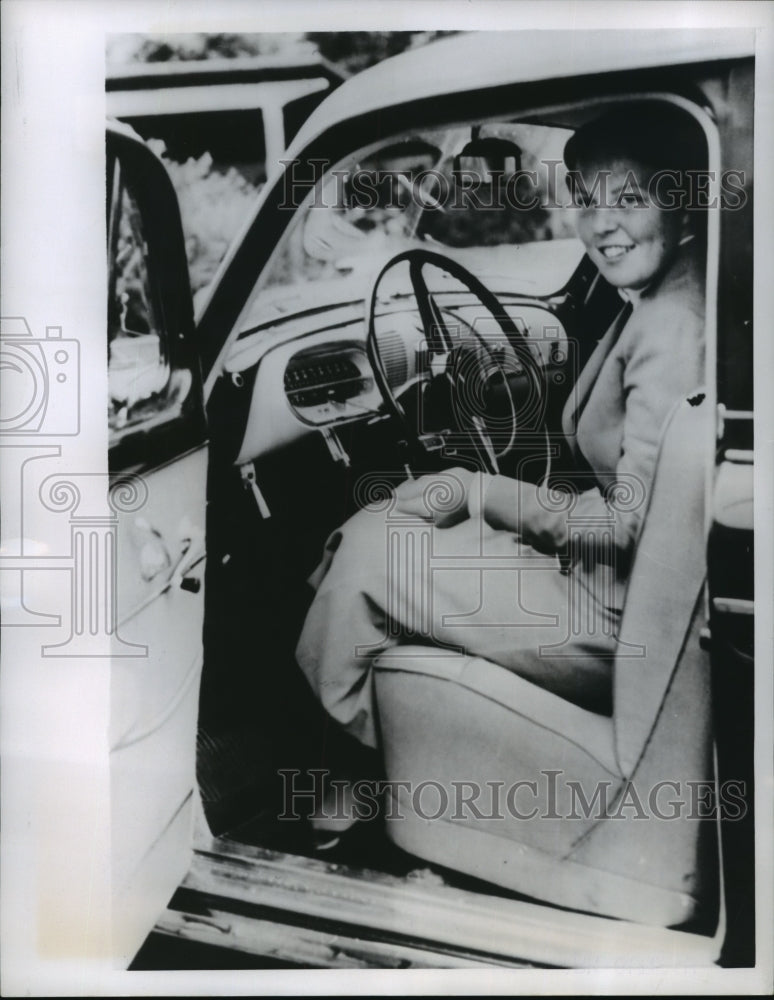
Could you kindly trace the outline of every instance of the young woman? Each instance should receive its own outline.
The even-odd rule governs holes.
[[[699,213],[689,203],[691,171],[702,168],[704,139],[692,118],[669,106],[649,103],[615,110],[578,130],[564,149],[578,212],[577,231],[601,277],[621,292],[621,311],[582,371],[565,408],[562,427],[576,459],[581,492],[575,496],[506,477],[475,474],[461,468],[401,484],[387,520],[383,510],[364,508],[329,538],[322,563],[311,580],[317,590],[296,651],[299,664],[326,710],[349,732],[367,746],[378,747],[378,727],[372,693],[371,663],[378,653],[408,637],[482,656],[585,708],[610,713],[612,663],[631,559],[648,501],[662,428],[673,406],[703,383],[704,265]],[[431,562],[395,563],[394,553],[406,550],[406,534],[429,532]],[[455,493],[457,502],[434,511],[430,497],[439,480]]]

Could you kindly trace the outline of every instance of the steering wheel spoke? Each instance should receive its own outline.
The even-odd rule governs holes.
[[[446,325],[443,315],[427,285],[423,272],[424,262],[414,258],[409,261],[409,278],[416,298],[420,316],[430,352],[434,354],[442,354],[447,353],[452,349],[453,343],[451,335]]]

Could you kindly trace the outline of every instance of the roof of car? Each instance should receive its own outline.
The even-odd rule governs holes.
[[[746,57],[754,54],[754,34],[753,30],[665,29],[661,30],[529,31],[477,32],[442,39],[384,61],[345,82],[314,111],[301,130],[290,149],[298,149],[333,124],[356,115],[422,98],[514,83],[625,70]]]
[[[337,83],[350,75],[316,53],[301,53],[231,58],[214,58],[203,60],[171,60],[166,62],[109,64],[106,71],[106,91],[111,91],[182,87],[223,83],[250,83],[268,80],[321,76]]]

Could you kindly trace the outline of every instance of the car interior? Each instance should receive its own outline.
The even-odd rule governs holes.
[[[490,663],[447,653],[430,658],[409,645],[379,659],[374,668],[384,753],[363,748],[323,713],[295,662],[294,651],[313,592],[308,582],[330,533],[365,503],[382,502],[405,477],[461,464],[538,482],[561,484],[570,459],[561,446],[561,409],[585,361],[621,306],[617,291],[600,279],[575,234],[561,163],[563,144],[573,129],[600,110],[599,105],[566,107],[508,119],[457,122],[387,137],[334,164],[294,213],[223,351],[208,401],[209,449],[204,667],[199,702],[197,774],[204,812],[212,834],[232,844],[310,857],[361,871],[437,880],[484,894],[536,899],[558,907],[712,934],[718,919],[717,844],[712,823],[660,824],[664,836],[653,836],[653,823],[541,823],[541,844],[528,824],[513,823],[496,838],[474,821],[433,828],[417,815],[392,825],[382,817],[321,839],[310,825],[311,799],[294,819],[283,817],[288,783],[310,788],[317,772],[344,779],[434,778],[447,785],[457,773],[480,781],[532,774],[551,761],[577,779],[610,779],[619,795],[628,781],[711,777],[711,720],[698,637],[703,611],[708,404],[698,395],[677,407],[663,433],[656,482],[625,607],[611,716],[582,710]],[[518,171],[536,174],[541,207],[491,210],[503,179]],[[434,319],[440,317],[458,373],[452,393],[432,369]],[[654,623],[663,626],[652,676],[645,684],[641,656],[626,653],[652,643]],[[531,192],[526,180],[508,194],[523,205]],[[675,489],[686,501],[675,517]],[[433,705],[445,724],[433,725]],[[553,159],[552,174],[538,168]]]

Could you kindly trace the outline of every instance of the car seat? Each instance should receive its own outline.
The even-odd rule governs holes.
[[[559,906],[660,926],[684,925],[717,899],[717,850],[712,806],[713,778],[709,663],[698,642],[704,618],[706,472],[711,448],[708,404],[699,394],[675,406],[662,433],[655,478],[632,566],[613,667],[613,711],[610,717],[589,712],[488,661],[428,647],[399,645],[374,662],[375,689],[390,800],[385,814],[388,835],[396,845],[424,859]]]

